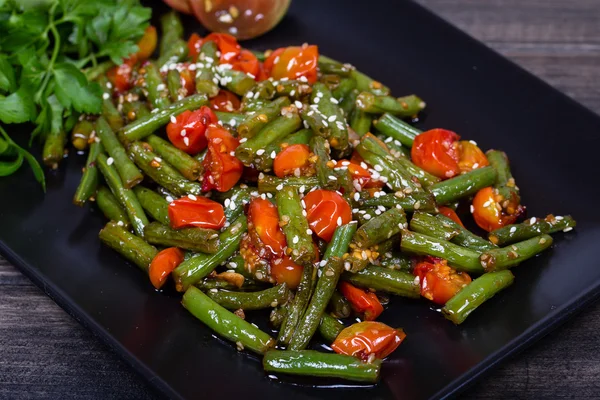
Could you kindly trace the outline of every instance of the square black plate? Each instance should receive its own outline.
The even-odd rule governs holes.
[[[415,92],[427,100],[428,110],[421,128],[445,127],[478,142],[483,149],[500,148],[508,153],[530,215],[572,213],[580,223],[574,232],[559,235],[551,250],[515,269],[516,283],[479,309],[460,327],[453,326],[424,302],[394,298],[382,321],[405,329],[409,337],[385,364],[381,383],[373,387],[340,386],[336,389],[272,380],[263,373],[259,360],[236,351],[230,344],[214,339],[213,334],[179,305],[179,296],[156,293],[141,273],[99,242],[96,236],[104,221],[95,209],[74,207],[70,200],[79,180],[84,157],[72,154],[56,172],[48,173],[48,192],[44,196],[26,169],[0,182],[0,251],[76,319],[99,336],[157,388],[172,397],[198,398],[215,397],[323,398],[340,395],[346,398],[418,398],[441,397],[453,394],[501,360],[532,343],[600,294],[600,271],[594,246],[600,242],[600,216],[597,205],[597,136],[600,131],[600,118],[413,2],[373,0],[369,2],[295,0],[284,22],[271,33],[249,43],[249,47],[264,49],[306,42],[318,44],[322,53],[353,64],[391,87],[397,96]],[[188,18],[189,31],[201,28]],[[166,8],[156,3],[156,15]]]

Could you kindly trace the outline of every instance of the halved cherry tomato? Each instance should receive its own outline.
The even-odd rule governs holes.
[[[286,283],[289,288],[293,290],[297,288],[301,279],[303,271],[303,267],[293,262],[289,256],[285,255],[281,258],[276,259],[271,262],[271,275],[278,284]]]
[[[279,215],[276,207],[268,200],[260,198],[255,198],[249,203],[248,214],[248,230],[253,230],[257,233],[259,238],[263,245],[269,249],[273,255],[280,256],[284,254],[284,249],[286,245],[286,240],[279,224]]]
[[[315,234],[329,243],[337,227],[351,222],[352,218],[352,211],[350,206],[346,200],[337,192],[323,189],[318,189],[307,194],[304,198],[306,206],[307,217],[310,227]]]
[[[342,168],[346,168],[351,175],[353,180],[357,182],[362,188],[380,188],[384,186],[384,182],[377,180],[373,180],[368,170],[364,168],[358,163],[352,161],[344,160],[339,160],[336,164],[334,169]]]
[[[112,68],[107,71],[107,78],[112,84],[114,88],[117,93],[122,93],[132,88],[133,86],[133,66],[136,61],[126,60],[122,65],[116,66]]]
[[[210,105],[212,109],[216,111],[233,112],[239,110],[240,106],[240,101],[238,97],[233,93],[227,90],[221,89],[216,96],[210,99]]]
[[[192,33],[189,38],[187,43],[188,45],[188,54],[192,61],[196,61],[201,50],[202,45],[204,41],[197,33]]]
[[[260,71],[260,63],[257,58],[252,52],[248,50],[242,49],[238,55],[230,60],[229,62],[232,66],[233,70],[244,72],[251,75],[256,79],[259,75]]]
[[[444,215],[449,218],[451,219],[460,225],[464,228],[464,226],[462,222],[454,210],[448,207],[444,206],[439,206],[441,207],[438,207],[440,214]]]
[[[516,207],[512,205],[513,199],[509,199],[507,203],[511,209],[515,211],[512,215],[507,213],[500,204],[504,199],[494,187],[486,187],[478,192],[473,199],[472,208],[473,217],[478,226],[489,232],[504,226],[511,224],[515,222],[521,209],[518,204],[518,199]]]
[[[443,129],[432,129],[416,136],[411,151],[411,157],[413,162],[418,166],[430,173],[443,179],[450,178],[460,173],[459,164],[459,155],[454,143],[459,140],[460,136],[451,131]]]
[[[354,356],[364,361],[369,361],[369,356],[373,354],[375,358],[382,359],[386,357],[394,351],[402,342],[407,336],[402,329],[394,329],[383,323],[374,321],[363,321],[352,325],[342,330],[333,343],[331,347],[336,353],[341,354]]]
[[[375,320],[383,311],[383,306],[375,294],[356,287],[347,282],[344,281],[339,284],[338,288],[344,296],[350,303],[354,311],[360,313],[364,313],[363,320],[370,321]]]
[[[460,171],[464,173],[472,171],[474,169],[481,168],[489,165],[489,161],[483,152],[474,142],[468,141],[457,141],[455,145],[459,154],[459,160],[458,164]]]
[[[177,266],[183,262],[184,258],[184,253],[179,248],[171,247],[172,248],[167,248],[159,252],[153,259],[149,267],[149,275],[151,283],[156,289],[160,289],[165,282],[168,276]]]
[[[317,79],[317,61],[319,56],[318,47],[313,45],[305,45],[300,47],[296,46],[292,46],[278,49],[272,52],[270,56],[265,60],[264,64],[265,72],[270,76],[277,80],[284,78],[293,79],[298,79],[304,76],[310,84],[315,83]]]
[[[222,33],[212,33],[205,37],[204,41],[214,41],[218,48],[221,54],[220,59],[220,64],[226,63],[230,63],[239,55],[241,51],[241,47],[238,43],[235,37],[228,34]]]
[[[419,262],[414,269],[413,273],[420,278],[421,292],[422,296],[440,305],[443,305],[464,287],[471,282],[470,276],[466,273],[457,271],[448,265],[446,260],[428,257],[428,261]]]
[[[143,36],[137,44],[139,49],[135,56],[137,59],[137,61],[144,61],[150,58],[156,48],[157,42],[157,32],[155,26],[149,25],[146,29]]]
[[[233,136],[225,129],[217,125],[213,124],[208,126],[206,133],[206,138],[208,141],[208,151],[203,161],[205,172],[202,188],[204,191],[215,189],[220,192],[224,192],[230,189],[238,182],[242,175],[244,167],[241,161],[236,157],[234,153],[239,144],[239,140]]]
[[[173,145],[189,154],[196,154],[205,149],[207,145],[206,131],[209,124],[218,122],[218,120],[215,114],[209,107],[203,106],[199,110],[191,111],[184,111],[175,118],[175,122],[170,122],[167,126],[166,131],[169,139]]]
[[[186,97],[194,93],[196,89],[195,80],[195,72],[189,70],[189,64],[186,64],[184,68],[179,71],[180,75],[180,81],[182,86],[186,91]]]
[[[221,204],[202,196],[195,196],[191,195],[182,197],[171,202],[168,207],[168,214],[171,227],[174,229],[189,227],[197,227],[209,229],[219,229],[224,225],[226,221],[223,208]]]
[[[308,146],[304,144],[295,144],[286,147],[280,152],[277,155],[273,162],[273,168],[275,175],[281,178],[291,175],[294,175],[298,168],[302,176],[310,166],[309,156],[310,158],[310,150]]]

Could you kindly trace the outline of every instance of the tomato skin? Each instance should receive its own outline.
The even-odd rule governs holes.
[[[230,61],[233,70],[240,71],[251,75],[256,80],[260,73],[260,63],[255,55],[251,51],[244,49],[242,49],[239,54]]]
[[[261,243],[275,256],[283,256],[286,245],[286,240],[279,223],[279,215],[276,207],[268,200],[260,198],[254,198],[250,203],[248,209],[248,231],[252,230],[256,232]]]
[[[227,90],[221,89],[216,96],[210,99],[210,106],[213,110],[217,111],[232,112],[239,110],[241,104],[239,98],[233,93]]]
[[[280,284],[286,283],[290,289],[294,290],[299,286],[303,271],[303,267],[293,262],[293,260],[288,256],[284,256],[281,258],[276,259],[271,262],[271,275],[279,285]]]
[[[135,65],[135,60],[127,59],[122,65],[116,66],[112,68],[107,71],[107,78],[112,84],[114,88],[117,93],[121,93],[125,92],[133,87],[133,65]]]
[[[204,44],[204,39],[203,39],[196,33],[192,33],[189,38],[187,43],[188,45],[188,54],[192,61],[197,61],[197,59],[200,53],[203,42]]]
[[[186,97],[192,94],[196,91],[195,78],[195,72],[189,70],[189,64],[186,64],[184,68],[179,71],[180,75],[180,81],[182,86],[186,91]]]
[[[223,208],[221,204],[202,196],[185,196],[171,202],[168,207],[168,213],[170,224],[173,229],[178,229],[188,227],[196,227],[208,229],[220,229],[224,225],[226,220]]]
[[[440,206],[438,207],[440,214],[441,214],[451,219],[455,222],[462,226],[464,229],[464,226],[462,222],[454,210],[448,207],[444,206]]]
[[[328,242],[330,241],[338,225],[338,219],[341,219],[341,226],[352,221],[352,211],[350,205],[341,195],[334,191],[319,189],[307,194],[304,198],[309,225],[313,232],[322,239]]]
[[[472,281],[468,273],[458,272],[448,265],[446,260],[431,257],[426,261],[419,262],[414,268],[413,273],[419,277],[421,288],[421,295],[439,305],[443,305],[464,287]]]
[[[402,329],[394,329],[383,323],[374,321],[363,321],[352,325],[342,330],[331,346],[334,351],[339,354],[354,356],[364,361],[368,361],[370,355],[372,354],[379,359],[383,359],[393,352],[403,341],[407,337]]]
[[[238,43],[236,38],[231,35],[223,33],[212,33],[205,37],[204,41],[214,41],[218,48],[221,54],[220,59],[220,64],[230,63],[239,55],[241,51],[241,47]]]
[[[272,52],[270,56],[264,61],[265,73],[277,81],[283,78],[294,79],[298,79],[301,77],[305,77],[309,83],[314,84],[317,79],[317,62],[319,54],[318,47],[313,45],[306,46],[292,46],[284,48],[280,48]]]
[[[139,48],[138,52],[134,54],[138,61],[145,61],[151,57],[156,48],[157,42],[157,32],[155,26],[149,25],[146,29],[143,36],[137,44]]]
[[[206,130],[208,125],[217,122],[217,117],[210,108],[203,106],[199,110],[191,111],[184,111],[175,118],[175,122],[170,122],[166,129],[168,138],[173,145],[186,153],[194,155],[205,149],[207,145]],[[185,135],[182,137],[182,130],[185,130]]]
[[[338,160],[336,164],[334,169],[342,169],[346,168],[351,175],[354,182],[355,181],[363,188],[382,188],[385,184],[384,182],[377,180],[372,180],[371,175],[367,169],[363,168],[359,163],[363,162],[361,158],[352,157],[356,160],[361,160],[357,162],[350,160]]]
[[[206,132],[206,138],[208,141],[208,151],[203,161],[205,172],[202,189],[206,191],[214,189],[220,192],[225,192],[229,190],[238,182],[242,175],[244,167],[241,161],[235,157],[234,151],[239,145],[239,140],[231,135],[227,130],[216,124],[208,125]]]
[[[277,155],[273,162],[273,170],[276,176],[281,178],[293,175],[295,170],[300,168],[301,174],[306,171],[306,170],[310,165],[309,156],[310,158],[310,150],[308,146],[304,144],[295,144],[287,147],[277,154]]]
[[[184,258],[184,253],[179,248],[171,247],[172,248],[167,248],[159,252],[153,259],[149,267],[149,277],[152,284],[156,289],[160,289],[164,284],[169,275],[177,266],[183,262]]]
[[[413,162],[418,166],[430,173],[440,178],[445,179],[458,175],[460,172],[459,163],[459,155],[454,143],[460,139],[460,136],[451,131],[442,129],[432,129],[416,136],[411,151],[411,157]]]
[[[507,215],[503,210],[499,203],[500,199],[502,198],[492,186],[479,190],[473,199],[472,205],[473,217],[478,226],[489,232],[515,222],[518,216],[517,214],[511,215]]]
[[[356,287],[347,282],[340,282],[338,287],[341,292],[351,304],[353,310],[359,313],[364,313],[363,316],[364,320],[369,321],[375,320],[383,311],[383,306],[375,294]]]
[[[459,160],[458,165],[461,173],[471,172],[473,169],[482,168],[489,165],[489,161],[481,149],[477,145],[470,141],[459,141],[455,143],[459,156]]]

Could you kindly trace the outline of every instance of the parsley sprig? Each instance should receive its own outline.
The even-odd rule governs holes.
[[[7,124],[33,123],[35,127],[31,133],[30,144],[37,137],[44,139],[49,132],[69,131],[81,113],[98,115],[102,107],[102,93],[98,84],[90,82],[82,70],[88,69],[92,72],[107,63],[120,64],[123,59],[138,50],[136,43],[142,37],[151,15],[151,9],[142,7],[137,0],[0,0],[0,122]],[[28,162],[36,178],[45,190],[45,183],[43,171],[36,159],[25,149],[17,145],[6,130],[0,124],[0,176],[10,175],[20,168],[24,161]]]

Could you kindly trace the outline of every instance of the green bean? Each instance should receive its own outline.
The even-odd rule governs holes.
[[[223,67],[223,66],[216,67],[219,74],[222,78],[221,80],[221,84],[225,83],[224,84],[225,88],[234,93],[240,96],[244,95],[251,90],[256,86],[256,81],[251,77],[244,72]]]
[[[239,124],[243,122],[247,115],[237,113],[229,112],[215,111],[215,115],[217,116],[218,120],[224,124],[228,125],[233,128],[237,131]]]
[[[375,128],[380,132],[387,136],[399,141],[403,145],[411,149],[415,137],[423,132],[389,113],[385,113],[378,118],[379,119],[373,121]]]
[[[427,188],[439,182],[441,179],[431,174],[412,163],[408,158],[404,157],[396,157],[394,165],[399,165],[411,175],[418,178],[419,182],[421,182]]]
[[[374,94],[374,95],[383,96],[389,95],[390,89],[379,82],[374,80],[366,75],[357,70],[353,70],[351,73],[351,77],[357,82],[357,87],[358,91],[367,91]]]
[[[412,270],[412,261],[411,257],[402,253],[398,252],[389,254],[389,258],[384,252],[384,256],[380,258],[379,262],[379,266],[395,270],[399,270],[409,272]]]
[[[256,292],[243,292],[225,291],[221,290],[217,291],[211,290],[207,294],[211,299],[225,308],[232,310],[242,309],[245,310],[255,310],[275,307],[279,304],[283,304],[287,301],[290,292],[285,283],[282,285],[275,286],[271,288]]]
[[[300,319],[304,313],[309,303],[315,277],[314,278],[315,267],[311,264],[306,264],[303,269],[302,276],[295,296],[288,306],[288,312],[281,326],[277,340],[278,344],[283,347],[288,347],[295,333]]]
[[[294,351],[272,350],[266,353],[263,359],[263,367],[265,371],[270,372],[297,375],[305,375],[313,377],[324,377],[339,378],[355,381],[375,383],[378,379],[382,361],[377,359],[371,363],[365,363],[354,357],[345,355],[318,352],[313,350]]]
[[[405,271],[395,270],[378,266],[372,265],[356,273],[344,272],[341,277],[342,280],[347,281],[357,286],[384,292],[405,297],[416,298],[420,297],[420,284],[415,280],[415,276]]]
[[[186,96],[182,92],[181,77],[179,71],[176,69],[172,69],[167,72],[167,88],[171,101],[177,101]]]
[[[441,239],[446,241],[450,241],[455,237],[460,234],[460,231],[454,227],[448,224],[444,224],[433,215],[421,212],[415,212],[412,217],[410,223],[410,229],[415,232]]]
[[[170,225],[170,220],[168,214],[168,207],[169,203],[159,194],[150,189],[140,186],[136,186],[133,190],[138,200],[145,211],[155,220],[164,225]]]
[[[247,92],[246,95],[248,98],[251,93],[255,99],[257,95],[259,99],[272,99],[276,93],[276,89],[272,81],[268,80],[264,80],[257,83],[252,92]]]
[[[253,137],[272,120],[281,115],[281,109],[290,105],[290,100],[286,97],[281,97],[273,101],[258,109],[252,114],[247,115],[238,127],[238,133],[240,137],[249,139]]]
[[[276,118],[263,127],[255,136],[240,144],[236,150],[236,155],[246,166],[250,166],[254,161],[257,156],[261,156],[266,151],[265,148],[270,144],[280,140],[289,134],[298,130],[301,124],[301,118],[295,113],[290,112],[285,116],[281,116]]]
[[[387,211],[373,218],[358,228],[353,238],[353,242],[360,248],[365,249],[389,239],[394,235],[407,228],[407,222],[405,212],[400,208],[392,208]]]
[[[224,203],[224,211],[227,222],[235,219],[244,212],[244,205],[250,202],[252,189],[243,184],[235,187],[224,193],[216,192],[212,197],[213,200]]]
[[[156,65],[151,62],[144,65],[146,89],[148,92],[148,99],[153,108],[166,108],[170,103],[169,92]]]
[[[357,89],[350,91],[344,98],[339,101],[339,105],[342,110],[343,111],[345,116],[349,116],[355,108],[355,105],[356,99],[359,93]]]
[[[551,245],[553,241],[552,237],[546,234],[541,235],[519,242],[506,247],[489,250],[482,253],[480,257],[481,263],[486,272],[502,270],[510,268],[517,265],[526,260],[540,253]]]
[[[312,232],[310,231],[307,219],[302,214],[303,209],[298,189],[292,186],[286,186],[276,194],[276,201],[280,219],[283,225],[282,228],[287,240],[287,250],[292,259],[297,263],[303,265],[309,264],[314,260],[315,256],[312,238]]]
[[[139,118],[125,126],[119,132],[119,137],[121,141],[127,143],[142,139],[165,125],[170,121],[171,117],[175,117],[186,110],[195,110],[208,103],[207,97],[202,94],[196,94],[191,96],[187,97],[164,108],[152,113],[148,116]]]
[[[132,190],[126,188],[123,184],[116,169],[103,153],[97,155],[97,164],[105,179],[105,180],[112,192],[124,208],[136,234],[143,237],[144,232],[144,228],[149,222],[135,194]]]
[[[496,248],[496,246],[490,242],[474,234],[443,214],[437,214],[436,218],[442,225],[458,230],[459,233],[450,240],[452,243],[477,251],[483,251]]]
[[[331,179],[332,176],[335,177],[333,169],[328,166],[331,160],[330,155],[330,147],[328,142],[322,136],[313,136],[310,142],[310,148],[317,158],[315,163],[316,175],[319,181],[320,187],[331,190],[337,190],[339,186],[337,179]]]
[[[571,231],[576,225],[576,221],[570,215],[564,216],[547,215],[544,219],[534,217],[519,224],[511,224],[495,230],[489,233],[489,238],[492,243],[499,245],[504,245],[525,240],[543,234],[554,233],[560,231]]]
[[[264,174],[264,177],[259,177],[258,184],[258,191],[261,193],[270,193],[275,194],[285,186],[291,186],[308,191],[313,188],[319,187],[318,179],[314,176],[306,177],[294,177],[278,178],[274,176]]]
[[[119,111],[115,106],[113,102],[113,85],[109,82],[107,77],[104,75],[97,79],[103,91],[102,110],[101,115],[106,119],[110,126],[113,131],[117,131],[117,130],[122,128],[124,123],[122,114]]]
[[[88,148],[88,144],[91,138],[93,139],[92,133],[94,132],[94,123],[86,119],[82,119],[75,124],[72,130],[71,135],[71,142],[73,146],[78,150],[82,151]]]
[[[162,34],[159,47],[160,55],[157,63],[161,67],[168,63],[175,63],[183,60],[187,54],[188,50],[187,44],[183,39],[184,29],[178,14],[173,11],[162,15],[160,21]]]
[[[325,125],[329,130],[327,138],[332,148],[343,153],[348,149],[349,144],[347,124],[346,125],[344,114],[329,90],[324,84],[318,82],[313,85],[313,91],[311,95],[311,107],[315,114],[322,114],[326,119]]]
[[[275,345],[274,341],[268,334],[224,308],[212,300],[198,289],[194,287],[190,287],[183,295],[182,304],[193,315],[219,335],[235,343],[237,347],[240,351],[246,348],[258,354],[263,354]]]
[[[335,318],[325,313],[323,315],[318,328],[319,332],[324,339],[330,344],[334,342],[344,328],[344,325]]]
[[[194,227],[177,229],[177,230],[171,228],[158,222],[152,222],[145,227],[144,232],[144,236],[149,243],[166,247],[177,247],[188,250],[212,254],[216,252],[219,248],[219,236],[218,231],[214,230]]]
[[[383,206],[389,208],[399,206],[403,208],[407,212],[421,211],[424,212],[432,212],[434,213],[438,211],[435,204],[435,200],[432,194],[425,192],[411,192],[407,194],[402,191],[399,191],[392,194],[388,194],[359,201],[359,204],[363,207],[372,207]]]
[[[96,198],[96,203],[102,212],[109,221],[115,221],[120,226],[127,228],[131,225],[126,212],[116,198],[109,189],[104,186],[99,186]]]
[[[277,307],[272,310],[269,317],[269,320],[273,328],[278,329],[280,328],[285,318],[287,313],[287,308],[284,306],[280,306],[282,307]]]
[[[155,135],[149,135],[146,140],[152,147],[153,151],[175,168],[182,175],[189,180],[195,181],[202,175],[203,171],[202,163],[198,161],[186,153],[172,145],[171,143]]]
[[[354,131],[356,133],[360,136],[362,136],[370,131],[371,125],[374,117],[370,114],[355,108],[351,115],[350,122],[350,126]]]
[[[326,260],[331,257],[342,258],[345,253],[347,253],[350,243],[357,229],[357,223],[353,221],[347,224],[343,225],[337,227],[331,240],[323,256],[323,259]]]
[[[265,153],[258,157],[259,163],[255,161],[257,169],[264,171],[268,171],[272,170],[274,158],[287,146],[297,144],[304,144],[308,145],[310,140],[313,136],[312,130],[308,129],[302,129],[298,131],[290,134],[279,140],[268,145],[265,149]]]
[[[377,96],[368,92],[361,92],[356,99],[356,107],[365,112],[379,114],[388,113],[402,117],[412,117],[416,115],[425,107],[425,103],[418,97],[414,95],[405,96],[397,99],[390,96]]]
[[[42,156],[44,164],[54,169],[58,168],[58,163],[63,159],[65,152],[65,147],[67,140],[66,132],[62,128],[58,129],[52,128],[48,133],[45,140],[42,152]]]
[[[147,272],[151,262],[158,252],[157,249],[147,243],[141,238],[130,233],[113,221],[107,223],[105,227],[99,232],[99,237],[102,242],[136,265],[145,272]]]
[[[195,83],[197,92],[206,94],[210,98],[215,97],[219,91],[218,80],[215,75],[213,66],[218,62],[217,51],[217,47],[215,41],[208,41],[203,43],[199,55],[199,61],[196,73]]]
[[[432,185],[429,189],[433,194],[438,204],[442,205],[454,202],[464,197],[469,196],[486,187],[493,185],[496,179],[496,171],[491,167],[486,167],[473,170],[469,172],[441,182]]]
[[[332,295],[328,305],[328,309],[335,318],[346,318],[350,316],[352,311],[351,306],[349,302],[340,292],[336,290]]]
[[[321,58],[318,63],[318,67],[321,74],[333,74],[345,77],[349,76],[354,67],[349,64],[342,64],[337,62],[321,61]]]
[[[463,247],[454,244],[443,240],[413,232],[407,231],[402,232],[401,246],[401,250],[410,254],[423,255],[428,255],[442,258],[447,260],[449,264],[459,271],[471,273],[483,273],[484,271],[479,260],[479,252]]]
[[[342,79],[336,88],[332,90],[332,94],[334,98],[338,100],[338,103],[347,97],[356,87],[356,81],[352,78],[346,78]],[[351,102],[354,103],[354,100]]]
[[[135,163],[139,166],[142,171],[157,183],[165,188],[177,196],[183,196],[187,194],[197,195],[201,195],[201,185],[197,182],[190,182],[173,167],[168,163],[160,158],[145,145],[140,142],[134,142],[129,147],[129,153]]]
[[[518,187],[516,185],[510,169],[509,161],[507,156],[504,152],[496,150],[489,150],[486,155],[491,167],[496,170],[496,179],[494,186],[503,198],[503,200],[509,200],[509,203],[520,204],[520,196]],[[518,210],[509,210],[509,213],[512,214]]]
[[[391,155],[398,159],[402,157],[406,157],[406,158],[410,159],[411,155],[411,150],[400,143],[400,142],[382,134],[377,134],[376,137],[380,140],[385,143],[388,148]]]
[[[136,119],[145,118],[152,114],[151,113],[150,109],[145,102],[137,101],[126,102],[122,103],[124,104],[122,110],[128,121],[135,121]],[[109,119],[109,125],[113,126]],[[118,130],[113,128],[116,132]],[[121,128],[123,125],[121,123]]]
[[[289,80],[285,81],[280,81],[274,82],[276,90],[276,97],[286,96],[293,100],[301,99],[306,96],[312,93],[313,89],[308,83],[303,82],[295,80]]]
[[[180,264],[172,273],[176,285],[176,289],[181,292],[186,290],[187,288],[196,283],[213,271],[217,266],[229,258],[239,247],[243,235],[247,229],[247,221],[245,216],[243,214],[231,223],[229,227],[219,235],[219,241],[220,245],[218,251],[213,254],[198,254]]]
[[[90,146],[86,163],[86,165],[83,170],[83,175],[73,198],[73,203],[77,205],[81,206],[95,194],[98,181],[98,172],[96,162],[97,156],[103,151],[101,143],[94,141]]]
[[[448,301],[442,310],[445,317],[456,324],[460,324],[479,306],[503,289],[511,285],[514,280],[514,275],[508,270],[503,271],[489,272],[484,274],[470,283]]]

